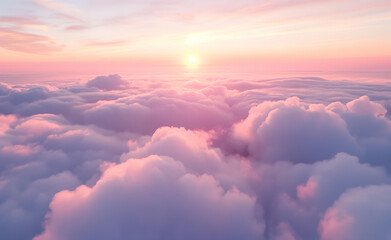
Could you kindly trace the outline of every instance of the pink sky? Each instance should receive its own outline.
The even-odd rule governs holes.
[[[314,1],[298,0],[257,1],[253,0],[237,1],[205,1],[167,1],[85,0],[81,1],[35,0],[5,0],[0,2],[0,67],[5,71],[34,68],[50,65],[53,71],[63,68],[64,63],[76,62],[79,68],[105,65],[105,63],[148,67],[157,65],[164,66],[185,65],[190,55],[196,57],[200,66],[232,66],[252,69],[261,67],[265,69],[334,70],[389,70],[391,63],[391,17],[391,2],[387,0],[352,0],[334,1],[318,0]]]

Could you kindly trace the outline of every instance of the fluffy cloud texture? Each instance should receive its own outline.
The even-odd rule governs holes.
[[[391,220],[391,209],[390,205],[391,197],[391,185],[380,185],[378,186],[372,186],[364,188],[357,188],[350,190],[345,193],[336,201],[334,205],[327,210],[320,224],[320,232],[322,240],[333,239],[342,239],[351,240],[355,239],[359,240],[364,239],[391,239],[391,231],[387,224],[378,224],[381,223],[389,223]]]
[[[86,85],[88,87],[94,87],[98,89],[110,91],[111,90],[117,90],[125,88],[129,85],[129,83],[121,78],[120,76],[116,74],[117,75],[99,76],[87,82]]]
[[[145,159],[131,160],[108,169],[92,189],[82,185],[72,192],[64,191],[55,196],[50,206],[52,210],[44,233],[33,239],[37,240],[52,239],[141,239],[221,239],[260,239],[263,233],[263,224],[257,222],[255,218],[255,199],[241,193],[235,189],[225,192],[213,177],[205,175],[198,176],[187,173],[183,165],[179,162],[167,157],[151,156]]]
[[[117,75],[97,77],[85,83],[54,84],[0,84],[0,231],[5,239],[66,240],[89,239],[245,239],[286,240],[315,239],[323,240],[389,239],[391,171],[391,123],[386,108],[391,100],[391,85],[332,81],[319,78],[297,78],[254,81],[217,79],[213,81],[191,80],[187,81],[174,79],[165,81],[125,79]]]

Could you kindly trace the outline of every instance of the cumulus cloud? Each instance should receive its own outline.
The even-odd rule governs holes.
[[[317,227],[321,219],[320,218],[327,208],[334,203],[342,193],[352,188],[363,186],[390,184],[390,179],[384,169],[360,163],[357,158],[344,154],[339,154],[333,158],[311,164],[301,164],[281,163],[269,165],[261,165],[258,170],[262,179],[253,183],[254,188],[258,186],[258,198],[265,210],[267,218],[265,220],[269,223],[274,223],[268,226],[268,231],[278,236],[281,230],[280,224],[285,225],[284,229],[288,227],[289,232],[300,239],[318,239]],[[346,174],[346,169],[349,169],[349,174]]]
[[[255,200],[248,196],[234,189],[225,193],[213,177],[206,175],[198,176],[186,173],[185,168],[178,162],[170,158],[162,158],[155,156],[151,156],[145,159],[130,160],[107,170],[97,184],[92,189],[82,185],[72,192],[64,191],[57,194],[50,205],[51,211],[43,233],[34,240],[56,239],[130,239],[260,239],[263,231],[263,225],[257,222],[254,215]]]
[[[48,211],[48,205],[51,201],[53,195],[59,191],[66,189],[73,189],[82,183],[71,173],[66,171],[46,177],[43,177],[31,182],[26,183],[22,176],[18,178],[14,176],[13,179],[7,178],[6,182],[0,182],[0,198],[2,202],[0,205],[0,227],[2,235],[5,239],[29,239],[42,229],[42,224],[40,223],[44,217],[46,211]],[[14,174],[19,174],[15,170]]]
[[[11,87],[8,85],[4,83],[0,83],[0,96],[6,95],[11,91]]]
[[[0,230],[4,236],[10,239],[30,239],[42,230],[42,223],[49,204],[55,193],[65,189],[73,189],[82,184],[94,184],[100,175],[100,167],[103,162],[118,161],[120,155],[128,149],[126,143],[106,132],[102,132],[98,129],[83,127],[69,124],[66,120],[59,116],[47,114],[43,115],[36,115],[23,119],[17,119],[14,115],[2,116],[2,132],[0,139]],[[19,231],[22,227],[25,231]]]
[[[283,102],[271,103],[265,102],[250,110],[249,117],[241,123],[235,126],[236,134],[241,135],[249,142],[248,149],[249,153],[261,161],[290,161],[298,163],[301,162],[307,163],[321,160],[329,158],[339,152],[355,153],[355,141],[350,135],[343,120],[336,114],[329,112],[322,106],[312,106],[305,108],[297,98],[290,98]]]
[[[363,96],[359,98],[348,103],[347,104],[347,108],[348,108],[350,112],[354,113],[363,114],[368,114],[373,115],[376,117],[383,116],[385,115],[387,111],[385,107],[380,104],[375,102],[371,102],[368,96]]]
[[[364,188],[358,188],[350,190],[343,194],[335,203],[332,207],[327,210],[321,222],[319,229],[321,240],[338,239],[348,240],[381,239],[391,239],[391,231],[388,224],[391,220],[391,208],[390,204],[391,198],[391,185],[381,185],[379,186],[371,186]]]
[[[214,176],[219,182],[224,189],[229,189],[234,186],[243,189],[248,189],[247,184],[247,180],[245,176],[249,171],[249,166],[248,162],[235,156],[224,156],[219,148],[213,147],[210,137],[207,133],[198,131],[193,131],[182,128],[166,127],[161,127],[150,137],[145,137],[136,142],[130,142],[130,151],[122,156],[123,160],[129,158],[142,158],[152,155],[167,156],[175,159],[183,164],[186,168],[188,172],[199,175],[206,174]]]
[[[344,152],[359,156],[362,161],[379,166],[384,166],[391,171],[389,158],[390,154],[391,121],[385,116],[386,112],[384,107],[378,103],[369,100],[366,95],[358,99],[353,100],[345,104],[338,102],[331,103],[327,106],[322,104],[304,104],[296,97],[285,100],[270,102],[266,101],[250,109],[248,117],[235,124],[228,140],[225,140],[224,148],[235,149],[237,153],[246,154],[260,161],[288,161],[300,163],[308,163],[330,158],[339,152]]]
[[[0,231],[6,239],[160,239],[260,239],[275,240],[296,239],[370,239],[373,233],[371,229],[376,229],[376,240],[389,238],[387,206],[382,213],[377,206],[383,206],[388,201],[391,167],[391,122],[387,113],[387,105],[390,101],[391,89],[388,85],[334,81],[318,78],[273,79],[257,81],[219,79],[212,81],[174,79],[169,81],[132,79],[131,85],[118,75],[99,76],[85,84],[69,83],[50,85],[38,82],[31,84],[0,84]]]
[[[0,115],[0,134],[4,134],[9,128],[11,123],[15,122],[17,118],[15,116],[11,115]]]
[[[195,132],[181,128],[175,128],[161,127],[151,137],[149,141],[145,143],[142,147],[138,147],[129,153],[128,156],[137,158],[146,157],[150,155],[169,156],[182,162],[187,168],[196,171],[194,172],[204,173],[216,170],[221,163],[222,156],[218,149],[209,149],[207,141],[207,135],[199,132]]]
[[[151,134],[160,127],[166,126],[183,127],[191,129],[206,130],[225,128],[229,127],[233,123],[235,118],[229,110],[229,106],[225,103],[217,102],[202,94],[189,92],[181,93],[174,90],[162,90],[136,96],[125,97],[112,101],[101,102],[95,106],[84,111],[83,116],[84,122],[94,124],[100,127],[118,131],[128,131],[143,134]]]
[[[128,86],[129,84],[128,82],[124,80],[118,75],[110,75],[106,76],[99,76],[87,82],[86,86],[89,87],[93,87],[104,90],[116,90],[121,89]]]

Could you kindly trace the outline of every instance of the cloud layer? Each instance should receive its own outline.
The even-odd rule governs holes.
[[[65,240],[90,239],[260,239],[270,240],[301,239],[387,239],[391,236],[389,231],[391,187],[391,122],[387,114],[387,107],[390,102],[391,85],[330,81],[318,78],[298,78],[257,81],[222,80],[208,81],[180,81],[128,80],[116,75],[97,77],[82,84],[47,85],[43,83],[14,85],[0,84],[0,231],[6,239]]]

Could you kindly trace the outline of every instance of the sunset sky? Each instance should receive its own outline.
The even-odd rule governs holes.
[[[0,240],[391,240],[391,0],[74,0],[0,0]]]
[[[342,65],[350,69],[382,70],[386,69],[390,66],[391,54],[391,2],[387,0],[347,0],[343,1],[329,0],[290,0],[264,1],[246,0],[242,1],[224,0],[211,1],[139,0],[132,1],[120,0],[70,0],[66,1],[52,0],[1,0],[0,5],[0,64],[15,64],[21,67],[29,67],[28,63],[67,62],[81,62],[85,64],[123,62],[146,66],[155,65],[184,65],[189,56],[195,56],[201,65],[220,65],[231,64],[242,66],[252,64],[280,66],[281,68],[305,64],[306,68],[315,68],[320,64]]]

